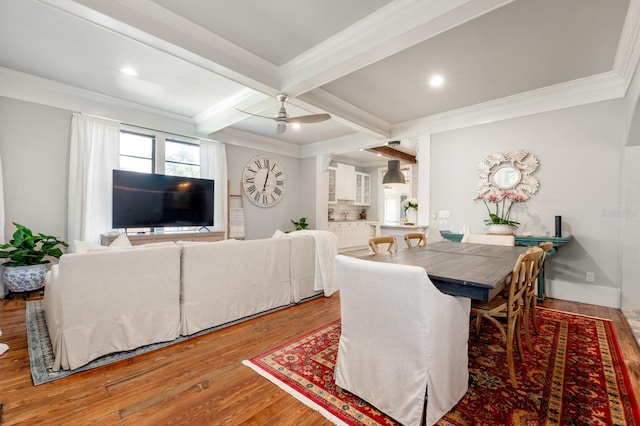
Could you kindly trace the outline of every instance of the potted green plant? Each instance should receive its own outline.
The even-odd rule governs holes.
[[[12,292],[26,292],[38,289],[43,286],[46,266],[50,261],[47,257],[59,258],[63,253],[60,247],[68,247],[67,243],[53,236],[42,234],[35,234],[28,228],[14,222],[16,229],[10,242],[0,245],[0,259],[9,259],[3,265],[3,280],[8,289]]]
[[[302,230],[306,229],[309,225],[306,221],[306,217],[303,217],[298,220],[300,221],[293,221],[295,220],[291,219],[292,224],[295,226],[295,230]]]

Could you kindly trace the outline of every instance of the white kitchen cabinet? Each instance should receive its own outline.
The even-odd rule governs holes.
[[[329,178],[328,187],[328,204],[337,204],[337,168],[329,166],[328,169],[328,180]]]
[[[359,205],[371,205],[371,176],[372,175],[360,172],[355,172],[356,188],[355,200],[354,204]]]
[[[356,172],[354,166],[340,163],[337,163],[337,184],[336,191],[338,200],[348,200],[355,201],[356,195]]]
[[[343,251],[349,249],[361,248],[366,247],[371,236],[371,228],[368,221],[340,221],[336,222],[329,222],[329,230],[338,236],[338,250]]]

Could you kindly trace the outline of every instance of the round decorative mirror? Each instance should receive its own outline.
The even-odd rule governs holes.
[[[519,182],[521,178],[521,174],[519,170],[511,166],[505,165],[497,169],[491,176],[492,181],[494,185],[501,189],[510,189],[514,187]]]
[[[481,179],[478,185],[478,193],[483,194],[489,192],[500,192],[506,190],[510,190],[525,197],[527,199],[538,190],[539,182],[533,175],[539,164],[537,158],[528,152],[523,150],[514,150],[507,154],[495,153],[491,154],[479,165],[478,170]]]

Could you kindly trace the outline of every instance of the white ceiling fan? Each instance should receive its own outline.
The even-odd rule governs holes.
[[[281,134],[285,132],[287,124],[301,124],[316,123],[328,120],[331,118],[330,114],[325,113],[321,114],[316,114],[293,117],[289,117],[284,106],[284,104],[288,97],[286,94],[278,94],[277,97],[278,101],[281,102],[281,106],[276,117],[269,117],[251,113],[246,111],[238,110],[239,111],[257,117],[273,120],[277,122],[276,134]]]

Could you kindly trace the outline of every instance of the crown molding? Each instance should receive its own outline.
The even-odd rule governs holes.
[[[613,66],[613,71],[623,78],[625,89],[627,91],[636,72],[640,55],[640,0],[630,0],[628,10],[621,34]]]
[[[397,0],[390,3],[280,67],[280,73],[283,91],[293,96],[303,93],[327,83],[407,48],[449,29],[511,2],[514,0]]]
[[[626,90],[623,78],[613,71],[531,91],[451,111],[401,123],[392,126],[392,134],[393,138],[411,137],[421,133],[436,133],[545,112],[624,97]]]
[[[108,118],[122,122],[166,130],[181,134],[186,134],[201,137],[205,135],[197,133],[191,118],[115,98],[65,84],[6,68],[0,66],[0,96],[11,98],[72,111],[77,111]]]
[[[282,155],[295,158],[302,158],[300,146],[264,136],[231,128],[226,128],[217,132],[211,134],[208,138],[231,145],[244,147]]]

